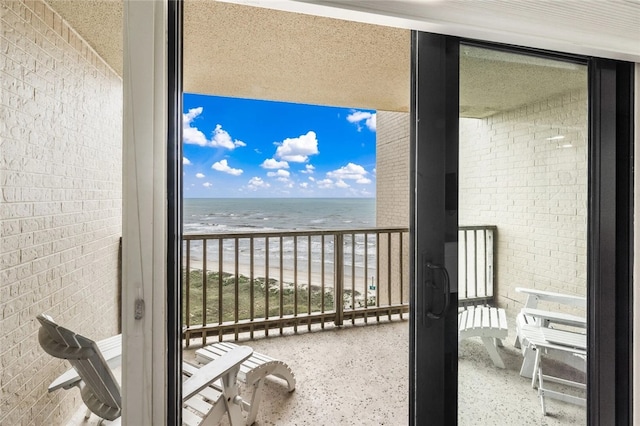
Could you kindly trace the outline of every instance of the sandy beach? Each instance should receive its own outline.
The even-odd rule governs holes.
[[[236,274],[248,277],[261,278],[267,277],[278,281],[282,280],[284,285],[292,286],[296,284],[301,287],[305,287],[309,285],[320,287],[324,284],[324,289],[331,289],[335,287],[334,267],[333,263],[324,263],[324,271],[322,271],[323,266],[318,263],[311,264],[311,273],[309,274],[307,262],[299,262],[297,266],[297,274],[294,264],[283,263],[282,270],[278,261],[270,262],[268,270],[265,265],[264,259],[254,259],[253,272],[249,258],[240,257],[237,264],[232,261],[223,262],[222,273]],[[365,271],[363,267],[357,267],[353,270],[350,264],[344,267],[343,284],[345,290],[354,289],[358,292],[371,291],[370,286],[377,283],[376,268],[368,268],[365,281]],[[189,266],[191,270],[203,270],[203,265],[202,259],[191,257]],[[213,261],[207,261],[205,269],[209,272],[220,272],[220,267],[217,259]]]

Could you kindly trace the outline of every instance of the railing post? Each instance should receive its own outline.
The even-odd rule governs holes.
[[[334,322],[336,326],[342,326],[343,324],[344,307],[343,292],[344,282],[343,284],[344,274],[344,266],[343,243],[343,234],[338,232],[334,237],[334,254],[335,258],[334,263],[334,294],[335,318]]]

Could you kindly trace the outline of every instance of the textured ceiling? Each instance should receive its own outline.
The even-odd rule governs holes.
[[[69,23],[74,30],[89,43],[98,54],[120,75],[122,75],[123,4],[121,0],[44,0]]]
[[[333,19],[209,1],[187,1],[184,10],[184,87],[186,91],[247,98],[267,99],[315,104],[374,108],[385,110],[408,110],[408,96],[410,89],[410,31]]]
[[[463,117],[483,118],[502,111],[507,111],[574,90],[587,88],[587,66],[498,51],[463,45],[460,50],[460,112]]]
[[[184,89],[189,92],[236,97],[288,101],[292,102],[408,112],[410,99],[410,34],[409,30],[207,0],[185,0],[184,23]],[[585,84],[584,74],[569,66],[544,66],[540,62],[482,57],[479,53],[465,55],[464,50],[461,59],[461,108],[465,116],[486,116],[495,111],[507,110],[558,93],[562,93]],[[118,73],[122,74],[122,0],[47,0],[51,5]],[[392,2],[369,2],[362,0],[357,5],[397,6],[400,12],[412,5],[428,5],[438,3],[412,0]],[[519,10],[526,10],[528,2],[516,1]],[[633,22],[633,16],[620,24],[627,32],[629,19]],[[466,2],[452,0],[451,4],[459,8]],[[496,88],[487,93],[486,87]],[[496,5],[489,1],[490,8]]]
[[[273,8],[355,20],[398,27],[484,40],[636,62],[640,62],[640,0],[403,0],[302,0],[284,1],[262,0],[225,0],[259,5]]]

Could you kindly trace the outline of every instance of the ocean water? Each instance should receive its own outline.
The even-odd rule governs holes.
[[[375,227],[375,199],[305,199],[185,199],[183,207],[183,234],[210,234],[293,231],[358,229]],[[269,254],[269,276],[275,277],[279,276],[280,255],[285,275],[290,277],[294,268],[303,276],[308,276],[310,264],[312,274],[324,273],[328,275],[333,273],[335,247],[333,237],[327,236],[323,244],[321,237],[313,237],[309,241],[307,237],[291,238],[270,238],[268,242],[263,238],[255,238],[254,243],[253,260],[257,276],[265,276],[267,249]],[[345,235],[343,245],[345,273],[349,275],[353,272],[359,277],[365,277],[365,264],[367,268],[366,276],[373,276],[376,259],[376,236],[370,236],[365,239],[364,234],[356,234],[352,242],[352,235]],[[250,262],[250,240],[240,238],[237,243],[239,271],[247,276]],[[233,272],[235,265],[236,242],[232,239],[225,239],[223,243],[223,269],[227,272]],[[217,240],[207,242],[207,270],[219,270],[219,248]],[[190,243],[191,266],[199,269],[202,265],[203,253],[202,241],[195,240]],[[325,256],[322,263],[322,251]]]
[[[244,199],[230,199],[209,198],[205,199],[183,199],[183,233],[190,234],[225,233],[251,231],[255,232],[268,231],[334,229],[345,229],[375,227],[375,199],[367,198],[334,198],[330,199],[290,198],[266,199],[262,198]]]

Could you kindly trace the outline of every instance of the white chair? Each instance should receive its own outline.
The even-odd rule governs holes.
[[[41,347],[49,354],[54,357],[68,360],[81,378],[73,383],[79,387],[83,401],[89,410],[103,419],[119,422],[122,408],[120,386],[114,374],[98,346],[94,341],[56,324],[51,317],[39,314],[37,318],[41,325],[38,336]],[[185,378],[183,385],[183,425],[218,424],[227,415],[231,426],[237,426],[244,424],[241,409],[242,400],[238,394],[237,376],[242,363],[252,355],[253,351],[249,346],[238,346],[215,361],[200,368],[184,363],[183,368]],[[215,386],[215,381],[220,381],[221,387]]]
[[[562,324],[577,327],[586,328],[586,318],[563,313],[556,310],[543,310],[539,309],[539,302],[545,302],[556,305],[562,305],[574,307],[582,309],[586,309],[586,298],[581,296],[563,294],[559,293],[539,290],[535,289],[517,287],[516,291],[527,295],[527,299],[524,306],[516,318],[516,337],[513,345],[517,348],[521,348],[520,330],[523,325],[534,325],[547,327],[553,323]]]
[[[563,305],[586,310],[586,297],[570,295],[527,288],[516,288],[517,292],[527,294],[527,301],[516,317],[516,335],[514,346],[521,349],[524,357],[520,375],[527,378],[534,378],[535,373],[534,368],[536,355],[529,342],[528,336],[537,336],[536,328],[542,327],[547,328],[558,325],[575,332],[585,334],[587,325],[586,318],[553,310],[541,310],[538,302],[545,302],[552,305]],[[583,360],[567,351],[557,350],[548,350],[551,356],[577,369],[583,369]],[[570,342],[566,342],[566,346],[570,346]],[[564,342],[555,342],[561,344]]]
[[[515,288],[518,292],[527,294],[527,301],[516,318],[516,339],[513,346],[521,348],[523,355],[523,361],[520,372],[521,376],[531,379],[531,387],[537,387],[543,412],[546,416],[545,396],[580,405],[586,405],[586,398],[570,394],[549,388],[548,383],[556,383],[585,391],[587,385],[574,380],[543,374],[542,361],[542,354],[562,362],[581,371],[586,371],[587,348],[586,330],[588,321],[584,317],[554,310],[548,310],[540,309],[539,302],[545,302],[553,308],[560,305],[570,306],[575,308],[586,309],[586,297],[577,296],[525,288]]]
[[[285,363],[260,353],[254,352],[252,356],[241,364],[238,379],[239,381],[252,390],[250,401],[243,401],[243,409],[247,414],[247,425],[253,424],[256,418],[260,403],[263,397],[265,380],[269,377],[274,377],[285,381],[289,392],[295,391],[296,382],[295,377],[289,366]],[[196,361],[203,364],[215,362],[230,351],[235,349],[237,345],[230,342],[218,342],[196,350]]]

